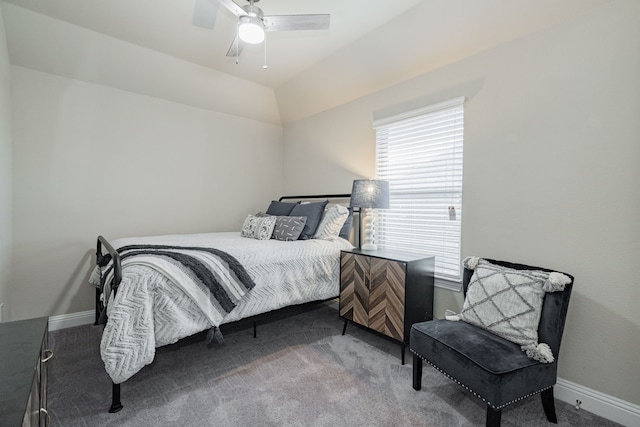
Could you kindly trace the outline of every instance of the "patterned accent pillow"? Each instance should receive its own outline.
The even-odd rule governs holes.
[[[298,239],[303,230],[307,220],[307,217],[301,216],[277,216],[276,219],[275,226],[272,237],[277,240],[288,241],[293,241]]]
[[[520,270],[499,266],[482,259],[473,259],[468,261],[470,266],[477,263],[469,284],[462,311],[458,316],[450,312],[445,316],[449,320],[462,320],[487,330],[505,339],[521,345],[522,350],[530,357],[544,363],[553,362],[554,358],[547,344],[538,344],[538,329],[545,292],[564,290],[564,284],[571,282],[567,275],[559,273],[552,273],[536,270]]]
[[[240,235],[246,237],[261,240],[265,240],[270,239],[274,229],[276,220],[276,217],[268,216],[261,217],[252,215],[248,215],[243,224]]]
[[[349,211],[345,206],[339,205],[333,205],[325,211],[314,236],[315,239],[321,239],[328,240],[337,238],[345,221],[349,215]]]

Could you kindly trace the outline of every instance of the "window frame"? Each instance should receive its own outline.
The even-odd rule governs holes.
[[[436,256],[435,286],[457,291],[461,289],[463,271],[461,267],[462,217],[464,122],[464,96],[377,120],[373,123],[376,134],[376,178],[390,181],[390,209],[377,211],[377,242],[389,249],[419,252]],[[415,229],[421,229],[431,237],[417,243]],[[394,178],[404,169],[414,169],[406,178]],[[401,225],[409,215],[413,215],[407,227]],[[414,185],[419,185],[421,198],[417,198]],[[449,206],[453,206],[455,219],[451,220]],[[416,131],[420,136],[420,141],[415,140]],[[388,234],[390,229],[395,233],[391,238]],[[447,212],[442,212],[443,206],[447,206]],[[395,150],[392,155],[389,150]]]

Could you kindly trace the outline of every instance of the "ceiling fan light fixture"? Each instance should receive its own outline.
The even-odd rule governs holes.
[[[240,17],[239,20],[238,37],[243,41],[250,44],[258,44],[263,42],[265,38],[265,32],[262,20],[257,16],[244,15]]]

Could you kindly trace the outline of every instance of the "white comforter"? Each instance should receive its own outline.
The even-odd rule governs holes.
[[[137,244],[207,247],[221,249],[236,258],[244,267],[257,286],[243,296],[235,309],[218,321],[220,325],[290,305],[336,297],[339,292],[339,251],[353,247],[348,241],[339,238],[334,240],[279,241],[274,239],[263,241],[240,237],[238,232],[177,235],[119,239],[111,242],[114,248]],[[214,326],[210,315],[201,309],[201,304],[185,283],[177,284],[159,270],[133,262],[133,257],[122,260],[123,270],[122,280],[115,297],[108,297],[107,313],[109,317],[102,337],[101,354],[107,372],[116,384],[125,381],[153,360],[156,348],[165,345]]]

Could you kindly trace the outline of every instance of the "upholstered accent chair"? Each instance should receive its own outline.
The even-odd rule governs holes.
[[[410,349],[413,354],[413,387],[416,391],[421,389],[423,361],[424,360],[487,403],[486,426],[499,426],[503,407],[540,392],[544,412],[549,422],[557,423],[553,393],[553,387],[556,383],[558,358],[561,341],[574,278],[566,273],[564,290],[544,294],[537,332],[539,343],[547,343],[553,355],[551,363],[543,363],[530,357],[520,345],[503,338],[486,329],[465,321],[433,320],[414,324],[410,332]],[[484,260],[495,265],[517,270],[535,270],[552,273],[548,269],[494,260]],[[465,265],[463,280],[465,299],[474,271]]]

